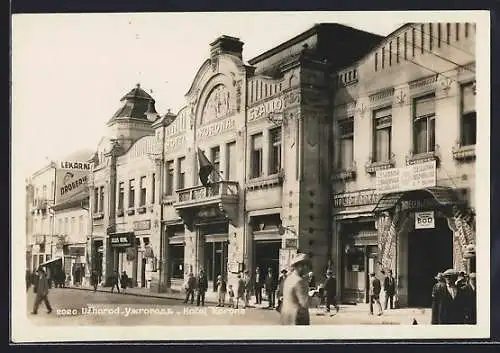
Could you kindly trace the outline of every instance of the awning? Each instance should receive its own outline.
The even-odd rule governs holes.
[[[56,258],[55,258],[45,262],[39,265],[41,268],[41,266],[45,266],[56,262],[57,261],[61,261],[62,264],[62,258],[60,257]]]
[[[379,212],[388,210],[396,206],[396,205],[403,197],[409,193],[419,191],[425,191],[429,193],[434,199],[438,203],[443,206],[454,205],[459,203],[455,190],[451,188],[447,187],[439,187],[437,186],[428,188],[403,192],[391,193],[383,195],[378,202],[373,211],[374,212]]]

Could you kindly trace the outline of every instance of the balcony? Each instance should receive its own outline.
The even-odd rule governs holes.
[[[210,184],[210,186],[198,186],[175,191],[177,195],[176,201],[173,206],[187,224],[192,223],[198,218],[226,218],[233,221],[236,221],[239,197],[239,187],[237,182],[229,181],[221,181]]]

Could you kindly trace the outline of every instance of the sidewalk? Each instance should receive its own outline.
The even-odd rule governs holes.
[[[430,309],[404,308],[389,310],[384,311],[384,314],[380,316],[374,315],[369,315],[369,304],[362,303],[355,305],[340,305],[340,310],[338,314],[331,316],[325,313],[324,307],[314,308],[310,308],[311,321],[325,322],[333,319],[340,318],[344,321],[361,324],[378,324],[401,325],[412,325],[414,318],[419,325],[430,324],[430,318],[431,314]],[[182,301],[186,298],[181,287],[171,287],[167,293],[152,292],[150,288],[135,288],[128,288],[124,294],[122,291],[118,295],[124,295],[144,297],[172,299]],[[208,304],[217,304],[217,292],[207,291],[205,301]],[[65,288],[80,290],[93,291],[93,288],[88,286],[69,286]],[[264,310],[267,306],[267,302],[257,305],[253,304],[253,298],[249,307]],[[110,293],[112,287],[98,287],[97,291],[100,292]],[[333,308],[332,313],[335,313]]]

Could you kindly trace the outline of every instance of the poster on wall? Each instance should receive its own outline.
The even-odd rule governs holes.
[[[435,228],[435,224],[434,211],[428,211],[426,212],[415,212],[415,229],[433,229]]]
[[[55,202],[57,204],[64,202],[83,191],[87,188],[90,173],[92,172],[92,168],[91,163],[81,162],[60,161],[57,165],[56,172],[56,179]]]

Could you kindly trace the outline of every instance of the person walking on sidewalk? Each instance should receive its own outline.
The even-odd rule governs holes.
[[[241,273],[236,277],[238,277],[237,286],[236,300],[236,304],[235,307],[238,308],[240,298],[243,302],[244,301],[245,291],[245,283],[243,278],[242,277]]]
[[[252,281],[251,277],[250,272],[249,270],[245,270],[243,278],[245,283],[245,289],[244,298],[245,308],[249,306],[250,299],[252,291]]]
[[[330,313],[330,306],[333,305],[336,310],[337,314],[339,310],[339,306],[337,305],[336,298],[336,290],[337,286],[335,277],[333,277],[333,271],[330,269],[328,269],[326,275],[326,279],[324,283],[324,293],[326,305],[326,312]]]
[[[93,270],[91,274],[91,279],[90,277],[91,283],[91,284],[93,287],[95,293],[97,291],[98,283],[98,274],[96,270]]]
[[[227,290],[225,281],[220,274],[219,276],[218,274],[217,281],[217,286],[218,302],[217,307],[224,307],[225,303],[225,298]]]
[[[262,302],[262,294],[263,284],[263,280],[260,268],[261,267],[257,266],[255,272],[254,286],[255,290],[255,304],[261,304]]]
[[[194,293],[196,286],[196,279],[191,271],[190,273],[189,271],[185,285],[186,295],[184,302],[186,305],[188,302],[190,298],[190,304],[194,304]]]
[[[200,306],[200,301],[202,306],[204,306],[205,300],[205,295],[208,288],[208,283],[207,278],[203,270],[201,270],[197,281],[197,306]]]
[[[378,316],[382,315],[383,312],[380,300],[381,285],[380,281],[376,276],[374,272],[373,271],[370,275],[371,279],[370,280],[370,303],[369,305],[370,315],[373,315],[373,304],[376,303],[379,309],[379,311]]]
[[[431,321],[431,325],[435,325],[439,324],[439,312],[442,298],[445,288],[446,288],[443,273],[440,272],[435,276],[436,282],[432,289],[432,298]]]
[[[291,264],[293,270],[285,279],[283,290],[283,302],[280,314],[280,323],[283,325],[310,325],[308,288],[308,281],[304,277],[310,267],[310,257],[306,254],[301,253],[296,255]]]
[[[277,288],[277,278],[274,274],[272,270],[272,268],[268,268],[268,271],[265,282],[266,291],[268,299],[268,308],[272,310],[275,306],[275,292]]]
[[[111,276],[110,280],[111,284],[111,293],[113,293],[114,291],[115,286],[119,294],[120,293],[119,284],[119,276],[117,270],[116,272],[115,270]]]
[[[129,282],[129,278],[126,272],[127,271],[123,271],[122,276],[121,274],[120,282],[123,293],[125,293]]]
[[[390,304],[390,309],[394,309],[394,305],[395,285],[395,280],[393,276],[392,270],[388,270],[388,275],[384,278],[384,282],[383,286],[385,294],[384,306],[384,310],[388,310],[388,304]]]
[[[39,307],[42,301],[43,301],[47,309],[47,313],[51,314],[52,310],[51,304],[48,299],[49,287],[48,279],[46,273],[41,266],[38,270],[38,275],[37,280],[35,284],[34,290],[36,294],[34,305],[33,309],[32,314],[37,315]]]
[[[284,284],[287,274],[287,270],[285,269],[284,268],[281,272],[281,274],[278,281],[277,298],[277,304],[276,309],[279,313],[281,311],[283,300],[283,292]]]

